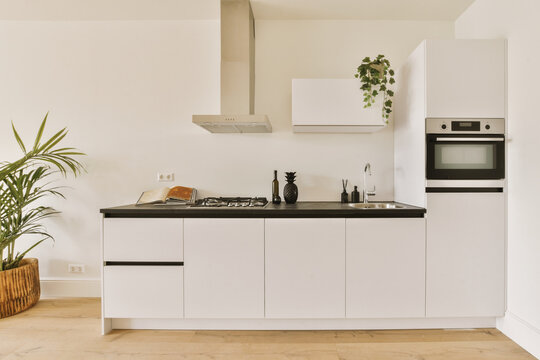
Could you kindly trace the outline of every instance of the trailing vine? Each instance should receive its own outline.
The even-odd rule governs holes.
[[[392,111],[392,97],[394,96],[394,92],[388,87],[396,82],[395,81],[394,76],[395,72],[390,66],[389,60],[383,55],[379,55],[374,59],[372,61],[370,57],[365,57],[354,75],[354,77],[359,79],[362,84],[360,88],[363,92],[364,109],[370,107],[375,103],[376,97],[382,94],[383,96],[382,117],[386,123],[388,123],[388,119]]]

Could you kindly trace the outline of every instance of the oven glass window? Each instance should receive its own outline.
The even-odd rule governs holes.
[[[447,144],[441,143],[434,145],[434,163],[435,169],[496,169],[495,152],[495,144]]]

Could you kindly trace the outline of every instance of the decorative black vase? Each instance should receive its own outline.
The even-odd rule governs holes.
[[[286,203],[289,204],[295,204],[297,200],[298,196],[298,188],[296,184],[294,182],[296,177],[295,172],[286,172],[286,179],[287,183],[284,187],[284,198]]]

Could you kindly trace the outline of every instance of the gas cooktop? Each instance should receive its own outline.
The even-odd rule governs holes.
[[[264,197],[209,197],[197,200],[195,204],[190,207],[227,207],[231,208],[246,207],[255,207],[262,208],[268,204],[268,200]]]

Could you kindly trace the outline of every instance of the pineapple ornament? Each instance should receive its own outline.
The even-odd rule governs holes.
[[[298,188],[296,184],[294,182],[296,178],[296,172],[286,172],[286,179],[287,183],[284,187],[284,198],[286,203],[289,204],[295,204],[297,200],[298,196]]]

